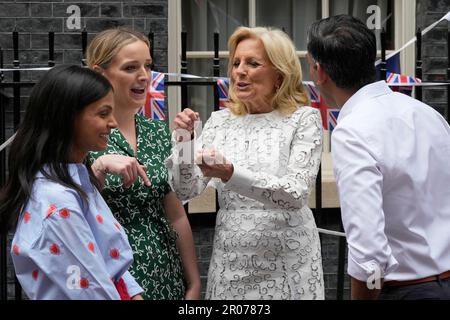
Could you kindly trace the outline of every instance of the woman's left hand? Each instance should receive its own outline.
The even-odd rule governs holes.
[[[231,177],[233,173],[234,169],[233,164],[226,159],[221,153],[213,149],[203,149],[197,152],[196,162],[205,177],[213,177],[220,178],[223,182],[227,182]]]

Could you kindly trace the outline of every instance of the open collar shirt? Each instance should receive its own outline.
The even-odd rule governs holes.
[[[348,260],[348,274],[359,280],[366,281],[375,273],[387,280],[411,280],[439,274],[450,269],[450,128],[444,118],[432,108],[406,95],[392,92],[385,82],[381,81],[363,87],[347,101],[341,110],[336,127],[332,135],[332,150],[334,170],[340,197],[343,223],[349,247]]]

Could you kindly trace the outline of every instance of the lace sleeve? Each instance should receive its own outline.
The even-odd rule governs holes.
[[[254,172],[240,166],[235,166],[233,174],[229,181],[225,184],[224,188],[235,192],[261,202],[268,206],[273,208],[292,209],[299,209],[307,204],[308,198],[316,178],[320,163],[322,147],[322,129],[320,115],[316,109],[308,108],[302,115],[298,122],[290,148],[286,174],[282,176],[277,176],[263,172]]]

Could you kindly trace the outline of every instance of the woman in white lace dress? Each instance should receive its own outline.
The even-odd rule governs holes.
[[[315,183],[321,157],[322,143],[321,119],[318,110],[307,106],[310,101],[301,82],[301,67],[292,42],[285,33],[277,29],[240,27],[231,36],[228,43],[230,55],[228,71],[230,79],[230,101],[227,109],[213,113],[205,125],[201,135],[197,132],[199,115],[191,109],[186,109],[178,114],[174,121],[176,132],[173,152],[166,163],[172,175],[171,182],[180,199],[187,200],[199,195],[208,184],[218,190],[220,209],[217,215],[213,250],[209,269],[206,298],[211,299],[324,299],[324,286],[319,236],[311,210],[307,206],[309,194]],[[195,159],[189,156],[192,145],[197,149]]]

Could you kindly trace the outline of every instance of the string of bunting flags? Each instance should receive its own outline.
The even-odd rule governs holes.
[[[203,77],[187,74],[163,73],[152,71],[145,105],[140,108],[138,112],[149,118],[157,120],[165,120],[166,116],[164,85],[164,80],[165,76],[174,76],[184,78],[192,78],[206,80],[216,80],[219,94],[219,108],[225,108],[228,97],[229,79],[221,77]],[[321,112],[324,129],[331,130],[335,127],[337,118],[339,113],[339,109],[333,109],[326,106],[317,89],[312,82],[304,82],[306,88],[310,96],[312,106],[318,108]],[[432,83],[434,82],[424,83],[420,79],[392,72],[387,72],[386,77],[386,81],[393,90],[410,95],[414,86],[435,86],[450,85],[447,83]],[[1,68],[0,72],[7,71],[47,71],[52,67],[37,67],[35,68]],[[442,21],[446,20],[450,22],[450,11],[440,19],[430,25],[422,31],[422,36],[426,34]],[[415,42],[418,38],[414,37],[399,49],[393,52],[386,57],[387,61],[391,58],[398,57],[398,53]],[[375,62],[376,67],[380,64],[381,60]]]
[[[166,116],[165,104],[164,81],[165,75],[199,79],[216,79],[219,96],[219,109],[226,108],[226,104],[228,100],[229,79],[222,77],[203,77],[192,75],[188,75],[169,73],[161,73],[152,71],[147,96],[147,100],[144,106],[140,108],[138,112],[148,118],[156,120],[165,120]],[[312,107],[318,108],[321,112],[323,129],[332,131],[336,125],[339,113],[339,109],[331,108],[327,106],[313,82],[305,80],[304,85],[310,97]],[[421,79],[395,73],[387,72],[386,77],[386,81],[393,90],[401,92],[410,95],[414,86],[423,85]],[[449,85],[446,83],[430,83],[430,85]]]
[[[224,77],[203,77],[189,74],[167,73],[163,73],[152,71],[147,94],[146,104],[140,108],[137,112],[148,118],[156,120],[166,120],[165,93],[165,76],[173,76],[185,78],[204,80],[216,80],[219,96],[219,109],[225,108],[228,100],[229,79]],[[334,109],[327,106],[313,82],[309,81],[303,81],[304,85],[310,97],[312,107],[318,108],[321,112],[323,129],[332,131],[337,123],[337,118],[339,114],[339,109]],[[392,72],[386,72],[386,81],[392,90],[411,95],[413,86],[441,86],[450,84],[443,82],[434,82],[424,83],[421,79]],[[35,70],[40,70],[45,71],[51,69],[49,66],[44,68],[1,69],[0,71]]]

